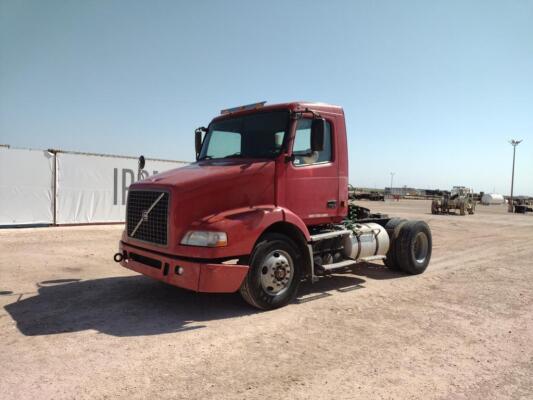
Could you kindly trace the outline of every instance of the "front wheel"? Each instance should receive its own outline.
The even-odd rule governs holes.
[[[286,305],[295,298],[300,283],[302,258],[294,242],[285,235],[274,233],[266,233],[255,247],[250,259],[250,269],[240,289],[240,293],[246,302],[257,308],[265,310],[278,308]]]

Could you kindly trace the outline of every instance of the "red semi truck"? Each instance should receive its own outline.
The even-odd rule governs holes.
[[[292,102],[266,106],[262,103],[225,110],[206,127],[195,130],[196,161],[188,166],[161,173],[131,185],[128,191],[126,225],[114,259],[124,267],[175,286],[199,292],[239,292],[248,303],[260,309],[270,309],[284,306],[295,298],[300,283],[304,280],[314,282],[322,276],[349,269],[359,262],[382,260],[389,267],[410,274],[422,274],[430,261],[432,246],[431,231],[424,221],[408,221],[379,214],[372,214],[366,209],[348,205],[348,151],[344,113],[342,107],[320,103]]]

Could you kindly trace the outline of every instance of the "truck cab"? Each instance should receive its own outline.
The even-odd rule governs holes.
[[[248,303],[262,309],[278,308],[292,301],[302,280],[316,281],[322,275],[352,267],[356,262],[388,259],[392,268],[402,267],[405,262],[390,241],[403,231],[419,236],[410,240],[419,247],[411,252],[410,273],[420,273],[427,267],[431,253],[431,234],[426,224],[418,220],[414,230],[405,228],[406,221],[363,212],[363,218],[349,220],[348,187],[348,154],[344,113],[342,107],[319,103],[295,102],[267,106],[265,102],[224,110],[205,127],[195,130],[196,161],[188,166],[168,171],[132,184],[128,192],[126,224],[115,260],[125,267],[176,286],[200,292],[240,292]]]

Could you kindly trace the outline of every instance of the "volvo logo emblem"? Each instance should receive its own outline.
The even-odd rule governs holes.
[[[142,213],[142,221],[148,221],[149,217],[149,211],[147,210],[143,210]]]

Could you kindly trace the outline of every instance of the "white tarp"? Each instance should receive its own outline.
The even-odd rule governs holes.
[[[0,147],[0,225],[53,224],[53,192],[54,170],[54,155],[46,151],[38,150],[15,149]]]
[[[127,189],[131,183],[137,180],[137,159],[130,158],[57,152],[57,159],[58,178],[56,200],[56,224],[91,223],[124,222],[125,218],[125,207],[127,195]],[[160,161],[146,159],[146,164],[142,173],[143,179],[156,173],[186,165],[184,162]]]

